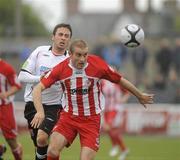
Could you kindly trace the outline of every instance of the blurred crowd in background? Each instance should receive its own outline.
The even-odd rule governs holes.
[[[118,41],[115,41],[111,43],[107,42],[100,43],[92,50],[104,59],[111,65],[115,67],[126,77],[132,81],[141,89],[147,92],[152,90],[156,96],[156,103],[180,103],[180,44],[180,38],[177,38],[172,41],[165,39],[159,39],[156,43],[159,45],[153,46],[157,49],[151,49],[152,45],[150,41],[145,41],[145,43],[140,46],[136,48],[128,48],[126,47]]]
[[[91,48],[91,53],[95,54],[101,57],[114,67],[127,78],[135,84],[142,90],[148,92],[153,92],[156,96],[156,103],[180,103],[180,42],[180,38],[177,38],[170,42],[168,39],[159,39],[156,43],[159,45],[153,46],[157,49],[152,48],[152,41],[146,41],[137,48],[128,48],[115,38],[110,37],[102,37],[99,42]],[[34,48],[24,47],[20,53],[15,52],[10,54],[1,52],[1,58],[5,59],[15,66],[18,73],[21,66],[26,59]],[[24,100],[21,92],[16,97],[17,100]],[[128,102],[134,102],[133,96]]]
[[[65,0],[66,11],[66,16],[60,22],[70,23],[73,29],[73,38],[82,38],[89,42],[91,52],[100,56],[104,59],[111,65],[115,67],[127,78],[134,83],[141,89],[147,92],[153,92],[156,96],[155,103],[180,103],[180,23],[180,6],[178,0],[164,0],[161,9],[158,10],[153,7],[153,0],[147,0],[148,6],[146,10],[139,10],[137,5],[140,0],[119,0],[123,5],[123,9],[118,12],[98,13],[100,12],[82,12],[78,7],[81,0]],[[29,55],[37,46],[51,44],[51,30],[47,29],[45,24],[39,16],[37,11],[24,0],[1,0],[0,3],[1,8],[0,11],[1,18],[0,29],[0,56],[12,64],[16,69],[18,74],[23,63]],[[145,42],[136,48],[126,48],[119,40],[119,32],[122,27],[130,23],[134,23],[139,25],[144,29],[145,35]],[[23,101],[23,90],[16,95],[16,100]],[[135,101],[132,96],[129,101],[130,103]]]

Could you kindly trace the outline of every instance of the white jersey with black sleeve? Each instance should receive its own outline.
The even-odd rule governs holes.
[[[55,55],[52,53],[51,46],[40,46],[34,50],[28,58],[23,65],[18,77],[21,82],[26,83],[27,83],[26,86],[25,90],[24,97],[25,102],[33,101],[32,94],[33,87],[40,81],[40,77],[46,73],[52,68],[56,65],[64,60],[69,56],[67,51],[62,55]],[[42,94],[42,103],[47,105],[60,104],[61,104],[62,92],[61,84],[58,82],[57,82],[49,88],[43,91]]]

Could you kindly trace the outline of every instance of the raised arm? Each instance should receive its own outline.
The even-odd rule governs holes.
[[[42,91],[46,88],[45,87],[41,82],[39,83],[34,87],[33,92],[33,99],[34,105],[36,109],[37,112],[34,117],[32,121],[31,122],[31,126],[35,128],[38,128],[44,119],[45,117],[44,110],[43,108],[41,95]]]
[[[153,99],[154,95],[153,94],[149,94],[143,93],[130,82],[124,78],[123,77],[119,80],[121,81],[119,82],[121,86],[128,90],[130,92],[135,96],[136,96],[140,103],[146,108],[146,104],[151,104],[153,103]]]

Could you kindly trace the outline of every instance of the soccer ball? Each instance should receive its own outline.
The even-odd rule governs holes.
[[[120,34],[120,39],[123,44],[128,47],[136,47],[140,45],[144,40],[144,33],[143,29],[139,26],[135,24],[129,24],[127,25],[121,29]]]

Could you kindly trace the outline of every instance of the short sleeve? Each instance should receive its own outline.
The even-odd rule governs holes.
[[[25,70],[31,73],[33,73],[35,69],[37,58],[37,57],[39,53],[39,49],[37,47],[30,55],[26,61],[24,63],[21,69]]]
[[[102,73],[101,78],[104,79],[108,80],[114,83],[119,83],[120,80],[122,76],[119,74],[121,73],[119,73],[113,68],[107,64],[104,60],[101,59],[100,58],[98,63],[100,67],[101,65],[101,75]]]

